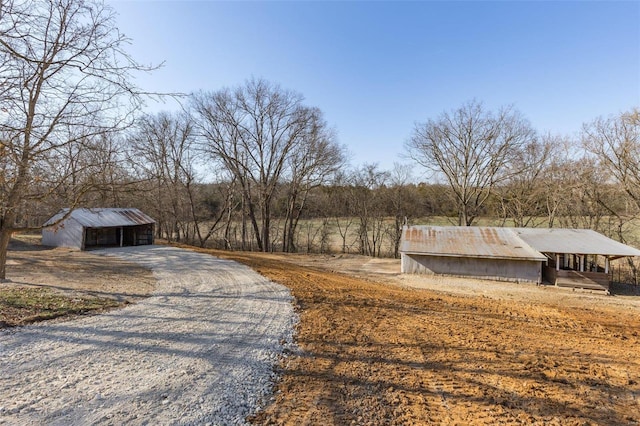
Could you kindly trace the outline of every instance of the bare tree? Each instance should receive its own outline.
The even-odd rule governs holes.
[[[438,119],[416,124],[412,136],[406,145],[409,156],[428,170],[444,177],[455,194],[459,212],[458,224],[470,226],[478,215],[482,213],[481,209],[496,185],[508,179],[515,171],[507,166],[511,165],[515,154],[535,138],[535,133],[527,120],[510,107],[502,108],[495,114],[486,110],[480,102],[472,101],[450,113],[443,113]]]
[[[606,199],[605,194],[612,190],[607,183],[610,177],[606,170],[599,168],[595,160],[587,156],[564,162],[562,165],[564,178],[557,184],[559,191],[559,198],[562,200],[558,217],[558,222],[562,227],[577,228],[585,228],[600,231],[603,218],[609,213],[605,207]]]
[[[511,219],[515,227],[524,227],[535,224],[536,219],[544,216],[545,196],[546,189],[543,184],[544,173],[548,168],[557,146],[552,137],[546,137],[542,141],[534,140],[524,145],[521,150],[515,152],[511,162],[505,166],[512,170],[508,173],[509,177],[498,189],[503,224],[507,219]]]
[[[623,113],[616,117],[600,118],[584,125],[582,135],[582,140],[585,147],[594,157],[595,164],[610,174],[612,181],[618,184],[625,191],[627,198],[640,209],[640,109],[635,108],[630,111]],[[600,200],[600,202],[615,219],[617,223],[615,236],[622,242],[639,244],[639,241],[630,241],[624,230],[637,215],[633,214],[616,213],[618,211]],[[637,282],[638,268],[631,257],[626,259]],[[635,214],[638,209],[634,209]]]
[[[400,245],[403,226],[406,225],[410,217],[414,215],[416,203],[415,192],[413,192],[414,187],[409,185],[412,178],[411,165],[395,163],[390,175],[390,186],[385,189],[386,196],[384,198],[388,200],[390,211],[395,219],[391,229],[391,238],[394,258],[399,258],[400,254]]]
[[[287,187],[287,204],[283,236],[283,252],[296,252],[295,235],[298,222],[305,207],[307,199],[311,190],[325,184],[339,169],[344,163],[345,156],[343,148],[336,143],[334,132],[330,131],[322,117],[320,110],[311,108],[307,128],[301,135],[302,143],[296,145],[288,159],[286,172],[289,183]]]
[[[21,213],[23,218],[35,218],[30,223],[32,228],[37,228],[49,217],[62,208],[81,204],[86,207],[121,206],[122,199],[134,190],[134,185],[126,167],[125,158],[122,154],[123,149],[119,139],[109,134],[102,134],[75,140],[71,137],[72,142],[53,148],[41,161],[34,163],[31,169],[33,180],[23,197],[29,204],[29,209]],[[17,221],[16,226],[22,226],[24,221]]]
[[[293,164],[297,167],[303,167],[295,158],[306,149],[302,146],[307,143],[319,143],[325,139],[321,136],[324,131],[317,109],[305,107],[302,103],[302,96],[294,92],[288,91],[263,80],[252,80],[234,90],[226,89],[213,93],[201,93],[193,95],[193,108],[199,119],[204,151],[233,175],[242,189],[243,201],[243,211],[246,211],[253,229],[259,251],[269,251],[273,248],[270,235],[273,203],[278,189],[288,174],[291,179],[295,173],[286,169]],[[312,168],[311,176],[321,169]],[[313,126],[320,126],[315,131]],[[300,175],[296,170],[296,177]]]
[[[15,228],[21,202],[35,181],[34,166],[55,150],[67,144],[119,129],[128,124],[140,101],[139,92],[131,83],[132,73],[144,69],[123,50],[128,41],[116,28],[114,12],[101,2],[90,0],[50,0],[38,2],[14,0],[5,0],[0,3],[0,130],[3,137],[3,148],[5,153],[0,204],[0,280],[5,278],[6,251],[11,234]]]
[[[377,164],[365,164],[360,169],[355,171],[352,178],[351,195],[354,202],[356,214],[359,220],[359,228],[358,232],[360,249],[360,254],[376,257],[380,257],[381,253],[382,242],[384,234],[384,224],[387,212],[384,197],[376,197],[375,194],[388,183],[391,174],[387,171],[380,170]]]
[[[607,119],[599,118],[583,126],[582,138],[585,148],[597,158],[599,166],[608,170],[615,179],[624,189],[630,198],[640,207],[640,109],[634,109],[616,117],[612,117]]]
[[[237,186],[235,178],[232,175],[229,179],[221,179],[220,183],[214,185],[217,191],[216,201],[210,198],[205,200],[204,204],[208,207],[209,212],[216,214],[215,218],[210,221],[207,233],[203,236],[199,234],[200,246],[204,247],[208,240],[220,230],[223,230],[222,240],[224,249],[231,249],[235,247],[232,241],[232,223],[235,218],[234,213],[242,203],[238,200],[242,198],[235,195],[240,192]]]
[[[89,206],[108,207],[128,207],[137,199],[139,183],[135,178],[126,157],[125,140],[119,134],[105,133],[97,137],[89,147],[81,150],[83,156],[87,158],[84,164],[89,165],[86,173],[90,189],[83,203],[87,203]]]
[[[352,233],[350,230],[356,219],[356,202],[352,196],[351,177],[344,172],[338,172],[330,185],[324,188],[326,199],[325,205],[323,206],[324,218],[327,223],[331,218],[341,238],[341,253],[349,253],[352,245],[351,241],[347,242]]]
[[[546,227],[553,228],[561,221],[561,217],[567,213],[567,209],[572,203],[570,194],[574,193],[574,188],[576,184],[576,169],[579,158],[576,158],[576,154],[579,150],[574,140],[567,137],[553,136],[549,136],[546,141],[554,146],[548,160],[539,178],[540,191],[542,198],[541,216],[546,216]]]
[[[198,182],[195,171],[196,151],[194,147],[194,126],[190,117],[183,113],[174,114],[164,112],[154,115],[146,115],[139,120],[136,131],[131,137],[130,151],[131,161],[141,180],[147,180],[151,185],[146,195],[152,197],[149,207],[159,222],[157,228],[170,241],[174,239],[180,241],[182,234],[188,233],[187,224],[195,224],[194,233],[199,235],[198,218],[196,214],[195,186]]]

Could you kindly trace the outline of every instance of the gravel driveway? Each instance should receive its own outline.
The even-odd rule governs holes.
[[[243,424],[246,416],[255,412],[263,398],[268,398],[274,376],[273,370],[285,345],[291,343],[296,319],[288,290],[269,281],[243,265],[190,251],[165,246],[145,246],[106,250],[95,253],[125,257],[129,260],[151,268],[159,282],[153,296],[123,309],[70,321],[28,326],[0,333],[0,424],[86,425],[91,424],[204,424]]]

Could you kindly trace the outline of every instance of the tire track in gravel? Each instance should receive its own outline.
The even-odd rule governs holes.
[[[258,409],[261,401],[271,390],[273,371],[285,344],[291,342],[296,319],[288,289],[267,280],[250,269],[234,262],[173,247],[144,246],[107,250],[95,253],[119,256],[152,269],[158,283],[153,296],[123,309],[71,321],[32,325],[0,333],[0,424],[66,425],[77,424],[244,424],[244,419]]]

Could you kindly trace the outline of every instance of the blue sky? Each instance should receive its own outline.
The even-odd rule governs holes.
[[[408,162],[401,157],[404,142],[410,137],[415,122],[425,121],[458,107],[472,99],[482,100],[489,109],[514,104],[540,132],[576,136],[584,122],[640,106],[640,2],[585,1],[415,2],[382,2],[350,1],[304,2],[130,1],[116,0],[109,2],[119,15],[118,28],[133,40],[129,50],[140,63],[166,63],[163,68],[137,81],[143,89],[167,92],[213,91],[242,84],[251,77],[263,78],[304,95],[307,105],[319,107],[350,153],[352,166],[377,162],[382,169],[391,169],[394,162]],[[151,108],[173,110],[175,105],[165,104]]]

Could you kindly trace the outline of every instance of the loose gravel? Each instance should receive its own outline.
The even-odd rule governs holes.
[[[123,309],[70,321],[31,325],[0,333],[0,424],[51,425],[120,424],[145,425],[228,425],[245,424],[245,418],[257,411],[270,396],[274,379],[274,368],[287,345],[291,345],[296,318],[289,291],[240,264],[207,255],[165,246],[142,246],[98,251],[94,253],[124,257],[152,269],[158,283],[153,296]]]

